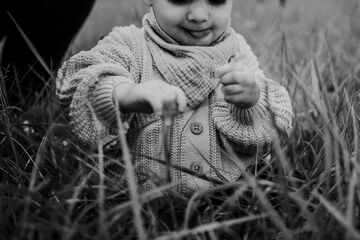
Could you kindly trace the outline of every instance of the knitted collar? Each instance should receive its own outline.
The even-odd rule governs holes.
[[[229,58],[239,51],[239,44],[234,30],[229,27],[226,33],[216,42],[210,46],[184,46],[180,45],[163,31],[156,20],[154,13],[151,11],[143,17],[143,21],[146,37],[148,39],[147,44],[156,66],[167,82],[172,85],[180,87],[186,95],[189,107],[194,108],[199,105],[218,84],[220,80],[215,78],[215,69],[227,63]]]

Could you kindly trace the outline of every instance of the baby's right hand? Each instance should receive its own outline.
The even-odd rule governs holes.
[[[115,87],[113,94],[114,100],[118,102],[121,111],[126,113],[127,112],[133,112],[154,113],[158,115],[162,116],[164,107],[169,104],[173,106],[177,106],[177,112],[184,112],[186,108],[186,97],[183,91],[179,87],[173,86],[165,82],[156,80],[138,84],[131,83],[127,83],[121,84]]]

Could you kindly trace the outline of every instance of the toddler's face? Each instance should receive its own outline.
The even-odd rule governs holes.
[[[207,46],[219,38],[226,29],[230,20],[232,8],[233,0],[146,0],[146,2],[152,6],[157,20],[160,26],[166,33],[180,44],[182,45],[201,46]]]

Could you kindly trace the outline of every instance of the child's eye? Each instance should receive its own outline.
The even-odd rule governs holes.
[[[190,3],[192,0],[167,0],[170,2],[174,4],[181,5]]]
[[[168,0],[169,2],[180,5],[185,4],[191,3],[194,0]],[[227,0],[208,0],[209,4],[214,5],[220,5],[225,4]]]
[[[226,0],[208,0],[209,3],[213,5],[221,5],[226,3]]]

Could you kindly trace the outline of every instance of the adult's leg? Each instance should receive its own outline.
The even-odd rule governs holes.
[[[6,33],[6,30],[7,26],[5,24],[5,5],[3,1],[0,1],[0,40],[1,42]]]
[[[7,6],[8,11],[31,42],[41,57],[52,70],[56,69],[60,63],[69,45],[87,17],[91,10],[95,0],[78,0],[74,1],[68,0],[35,0],[31,1],[13,0],[9,0]],[[50,76],[39,62],[38,59],[31,50],[16,26],[9,16],[6,16],[9,27],[4,48],[2,63],[4,67],[8,66],[10,71],[7,78],[7,83],[8,95],[13,103],[17,101],[17,96],[22,95],[17,91],[19,87],[15,87],[18,83],[23,96],[34,97],[34,92],[44,88]]]

